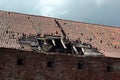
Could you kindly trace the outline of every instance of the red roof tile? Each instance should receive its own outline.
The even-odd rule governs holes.
[[[120,28],[111,27],[100,25],[89,24],[85,23],[81,23],[69,21],[63,20],[58,20],[61,25],[61,26],[64,30],[67,35],[67,37],[72,41],[76,41],[74,40],[80,39],[83,43],[87,43],[90,44],[95,47],[99,49],[98,50],[102,53],[107,56],[114,57],[120,57]]]
[[[18,44],[18,39],[19,39],[25,35],[26,36],[36,36],[39,34],[40,36],[38,37],[42,37],[45,35],[62,36],[63,36],[62,32],[59,26],[55,21],[56,19],[65,33],[67,38],[71,41],[75,41],[75,40],[79,39],[84,43],[88,43],[97,48],[100,52],[109,57],[119,57],[120,59],[120,28],[111,27],[107,26],[92,24],[85,23],[79,22],[70,21],[66,20],[51,18],[44,17],[38,16],[34,16],[23,14],[19,14],[11,12],[7,12],[1,11],[0,14],[0,47],[11,48],[21,49],[21,47],[19,43]]]
[[[54,19],[42,17],[38,17],[34,16],[36,17],[32,16],[31,16],[29,20],[33,25],[34,29],[36,30],[37,34],[41,34],[41,36],[42,38],[45,34],[48,35],[61,36],[61,32],[59,28],[58,26],[57,28],[57,25],[54,20]],[[57,32],[59,33],[56,33]]]

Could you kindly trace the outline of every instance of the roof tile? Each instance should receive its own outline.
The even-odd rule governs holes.
[[[62,36],[63,36],[63,34],[60,28],[56,23],[55,20],[57,20],[61,27],[64,31],[66,35],[66,36],[70,41],[74,41],[79,39],[84,43],[88,43],[97,48],[98,48],[99,51],[107,56],[112,57],[119,57],[120,59],[120,28],[111,27],[107,26],[92,24],[85,23],[79,22],[70,21],[66,20],[51,18],[44,17],[38,16],[34,16],[23,14],[19,14],[11,12],[7,12],[1,11],[0,14],[0,47],[11,48],[21,49],[21,47],[18,41],[18,40],[24,36],[35,36],[44,37],[44,35]]]

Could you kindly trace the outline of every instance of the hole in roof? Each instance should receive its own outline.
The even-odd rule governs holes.
[[[100,40],[100,44],[101,43],[104,41]]]
[[[30,17],[27,18],[30,19]]]
[[[19,33],[16,34],[19,35]]]
[[[7,13],[10,15],[10,12]]]
[[[53,35],[53,33],[50,34]]]
[[[6,34],[8,34],[8,31],[6,31]]]
[[[81,33],[81,36],[83,36],[83,33]]]
[[[58,31],[56,31],[56,34],[58,34]]]

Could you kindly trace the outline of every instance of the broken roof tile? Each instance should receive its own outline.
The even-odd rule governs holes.
[[[120,57],[120,49],[118,48],[118,44],[120,47],[120,28],[115,27],[111,27],[100,25],[90,24],[78,22],[69,21],[65,20],[58,20],[59,24],[61,24],[61,26],[69,39],[69,40],[74,41],[78,39],[80,39],[83,43],[87,43],[90,44],[95,47],[99,49],[98,50],[102,53],[107,56],[114,57]],[[118,49],[115,49],[116,48]]]
[[[9,48],[21,49],[21,47],[18,42],[18,40],[24,36],[31,37],[29,36],[34,36],[43,37],[46,35],[57,36],[61,36],[63,37],[64,35],[65,34],[67,38],[71,41],[75,41],[79,39],[84,43],[88,43],[92,45],[92,46],[97,48],[99,51],[100,52],[109,57],[119,57],[120,59],[120,28],[114,27],[105,26],[101,25],[91,24],[79,22],[70,21],[66,20],[51,18],[46,17],[29,15],[16,13],[10,12],[0,11],[0,47]],[[59,25],[54,21],[56,20],[61,25]],[[63,33],[64,30],[64,34]]]

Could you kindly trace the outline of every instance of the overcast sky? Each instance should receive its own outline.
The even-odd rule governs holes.
[[[71,20],[84,22],[91,23],[107,25],[116,26],[120,27],[120,0],[0,0],[0,10],[16,12],[23,13],[38,15],[53,17],[58,18],[66,19]]]

